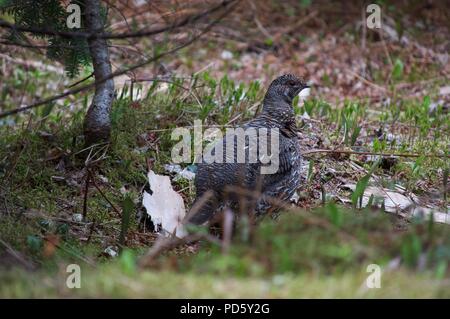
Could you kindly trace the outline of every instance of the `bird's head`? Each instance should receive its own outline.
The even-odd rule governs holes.
[[[283,101],[291,105],[295,97],[303,90],[310,87],[300,78],[292,74],[285,74],[273,80],[269,87],[265,97],[265,101],[278,102]]]

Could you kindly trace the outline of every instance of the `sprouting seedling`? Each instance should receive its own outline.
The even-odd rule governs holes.
[[[296,96],[293,100],[293,107],[295,115],[299,115],[301,114],[301,110],[298,104],[299,104],[299,96]]]
[[[353,131],[350,140],[350,145],[353,146],[354,146],[359,135],[361,131],[361,127],[357,126],[356,122],[353,127]]]
[[[399,59],[396,59],[394,65],[392,72],[392,76],[394,80],[401,80],[403,76],[404,66],[403,62]]]
[[[332,224],[338,227],[342,226],[344,214],[341,212],[337,205],[331,202],[332,203],[327,204],[326,209],[327,212],[330,220]]]
[[[122,213],[121,226],[121,230],[119,240],[120,248],[121,246],[122,248],[125,243],[125,238],[129,228],[131,214],[133,210],[134,206],[134,204],[132,200],[128,195],[122,203]]]
[[[371,194],[371,195],[368,201],[367,206],[368,208],[369,206],[369,208],[373,206],[374,200],[374,194]],[[360,205],[361,207],[361,202]]]
[[[378,166],[381,160],[377,160],[372,166],[368,173],[357,182],[355,189],[351,197],[353,207],[356,208],[359,201],[359,207],[362,208],[362,203],[364,192],[368,185],[368,183],[374,171]]]
[[[402,243],[401,250],[401,254],[402,258],[406,265],[413,267],[417,264],[420,255],[422,251],[423,246],[422,243],[421,238],[415,234],[411,234],[411,235],[405,237]]]
[[[307,178],[307,182],[310,183],[311,183],[312,178],[313,174],[314,162],[315,161],[311,160],[309,162]]]
[[[304,105],[305,111],[309,116],[313,116],[312,115],[315,105],[314,101],[305,101]]]
[[[364,193],[365,190],[368,184],[370,178],[370,174],[367,174],[357,182],[355,189],[351,197],[353,207],[356,208],[359,200],[359,206],[361,209],[362,205],[362,200]]]

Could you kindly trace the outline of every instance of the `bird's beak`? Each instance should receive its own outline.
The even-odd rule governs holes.
[[[297,95],[303,90],[306,88],[308,88],[308,87],[303,85],[299,85],[295,87],[295,95]]]

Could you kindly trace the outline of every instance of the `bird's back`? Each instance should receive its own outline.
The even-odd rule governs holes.
[[[257,117],[241,127],[246,134],[242,135],[236,134],[228,134],[216,142],[211,154],[216,155],[217,149],[222,148],[223,152],[222,163],[215,162],[211,163],[201,162],[198,166],[195,184],[198,198],[208,191],[212,191],[222,202],[224,197],[236,202],[241,195],[242,188],[251,191],[257,190],[270,197],[278,197],[282,200],[288,200],[298,187],[300,182],[299,171],[301,161],[299,144],[296,136],[285,136],[276,124],[263,117]],[[261,129],[266,129],[268,133],[267,141],[269,145],[271,138],[278,138],[278,169],[273,174],[261,174],[261,166],[270,164],[261,162],[261,156],[259,147],[261,138],[265,138],[261,133]],[[238,152],[244,152],[244,162],[238,162]],[[256,141],[251,139],[254,131],[257,135]],[[264,214],[261,210],[258,214]],[[232,150],[231,154],[227,150]],[[269,153],[273,154],[271,149]]]

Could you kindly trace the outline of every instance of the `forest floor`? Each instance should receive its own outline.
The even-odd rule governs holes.
[[[265,6],[249,1],[254,7],[252,11],[239,10],[199,41],[152,66],[116,79],[117,96],[112,113],[112,142],[89,153],[84,148],[81,124],[90,100],[87,94],[79,94],[27,113],[0,119],[0,297],[266,297],[270,298],[331,297],[450,297],[449,147],[450,143],[449,29],[445,27],[446,15],[436,7],[426,8],[418,22],[413,9],[407,14],[395,7],[389,7],[382,30],[363,30],[358,5],[331,7],[300,2],[296,5],[276,4]],[[231,243],[207,234],[199,243],[180,245],[149,259],[148,251],[159,238],[142,205],[142,193],[148,186],[147,173],[150,166],[156,173],[170,176],[174,189],[183,196],[187,208],[191,206],[195,192],[193,181],[167,169],[171,164],[172,130],[177,127],[192,127],[194,119],[201,119],[205,127],[228,127],[245,122],[257,113],[266,88],[271,79],[285,72],[299,74],[312,84],[311,96],[305,101],[296,100],[294,106],[299,130],[299,142],[304,153],[304,182],[289,207],[275,221],[267,217],[256,226],[238,223]],[[68,80],[61,65],[22,48],[0,46],[0,62],[2,111],[54,94],[76,80]],[[81,289],[69,289],[66,284],[69,264],[81,265]],[[124,45],[111,48],[114,65],[126,64],[136,58]],[[382,268],[381,289],[370,289],[366,284],[371,263]],[[124,219],[126,197],[132,199],[131,219]],[[138,45],[141,52],[151,52],[156,49],[144,41]],[[340,18],[330,23],[330,12],[341,12]],[[180,165],[194,171],[196,165]],[[91,73],[86,69],[80,78]],[[161,81],[145,81],[157,77]]]

